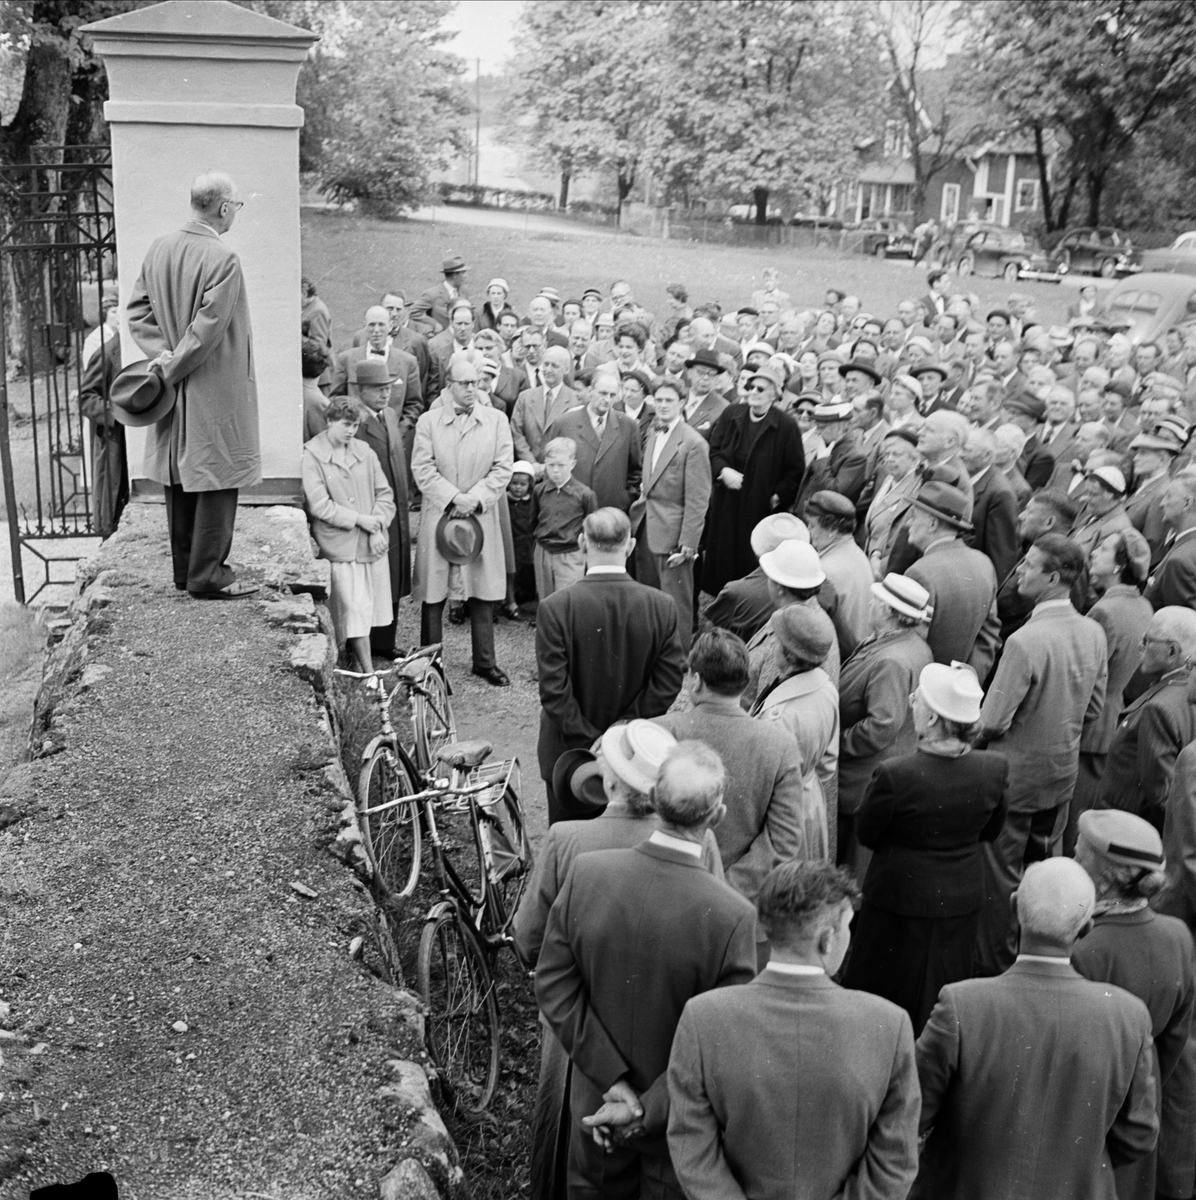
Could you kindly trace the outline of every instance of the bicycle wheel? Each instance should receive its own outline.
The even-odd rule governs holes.
[[[421,682],[422,691],[415,694],[413,708],[415,756],[422,770],[428,770],[434,765],[437,749],[456,740],[457,732],[446,676],[438,665],[428,667]]]
[[[426,1037],[429,1053],[441,1071],[454,1105],[466,1114],[479,1115],[490,1104],[499,1078],[499,1018],[494,986],[485,957],[471,929],[461,921],[456,908],[448,907],[426,921],[420,939],[417,969],[418,988],[427,1008]]]
[[[479,812],[479,834],[486,871],[490,901],[482,912],[482,929],[488,936],[495,936],[507,932],[531,873],[533,862],[533,854],[519,798],[519,778],[517,768],[499,803]]]
[[[358,820],[364,846],[372,867],[377,888],[384,898],[404,899],[414,892],[421,865],[422,843],[418,806],[415,802],[398,804],[379,812],[367,811],[403,796],[415,795],[418,789],[405,762],[396,756],[388,745],[379,747],[362,768],[358,789]]]

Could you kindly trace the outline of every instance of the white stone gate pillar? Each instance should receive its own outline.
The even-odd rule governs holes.
[[[189,216],[189,181],[203,169],[220,169],[234,178],[246,203],[225,241],[242,259],[251,306],[264,483],[241,493],[242,502],[275,503],[295,500],[300,495],[299,468],[302,440],[302,385],[300,365],[300,253],[298,139],[305,115],[294,99],[298,71],[316,35],[223,0],[169,0],[82,27],[104,61],[110,87],[104,114],[111,127],[115,219],[122,301],[128,300],[150,242],[179,227]],[[142,475],[143,431],[129,429],[129,459],[134,495],[147,499],[162,490]],[[144,357],[125,329],[121,332],[125,363]]]

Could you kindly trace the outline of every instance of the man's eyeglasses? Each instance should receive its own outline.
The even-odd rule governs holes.
[[[467,390],[473,389],[476,390],[479,385],[479,381],[475,379],[471,379],[469,380],[453,380],[451,381],[454,386],[462,387]]]
[[[230,205],[234,211],[238,211],[245,206],[245,201],[235,200],[227,200],[223,203]]]

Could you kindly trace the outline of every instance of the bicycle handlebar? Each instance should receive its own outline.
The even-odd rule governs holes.
[[[368,672],[356,672],[334,667],[334,673],[344,677],[359,679],[380,678],[402,672],[403,668],[413,662],[426,658],[432,658],[442,650],[442,643],[435,643],[418,649],[402,659],[395,662],[389,667]]]

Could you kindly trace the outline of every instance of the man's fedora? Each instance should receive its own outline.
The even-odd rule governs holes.
[[[435,536],[437,552],[450,564],[465,565],[474,562],[481,553],[484,542],[484,532],[476,514],[469,514],[463,517],[452,517],[450,508],[443,513],[437,525]]]
[[[364,358],[353,365],[353,382],[358,385],[375,386],[392,385],[396,380],[398,376],[391,376],[387,361],[379,358]]]
[[[626,784],[641,794],[649,794],[656,783],[663,761],[678,742],[671,733],[653,721],[636,719],[609,727],[599,740],[603,756],[616,775]]]
[[[463,257],[459,254],[446,257],[442,262],[442,273],[446,275],[452,274],[466,270],[466,263]]]
[[[586,819],[600,815],[608,805],[596,756],[590,749],[572,749],[564,752],[557,760],[553,768],[552,789],[562,813],[566,819]]]
[[[705,347],[696,351],[684,364],[689,368],[699,365],[706,366],[720,373],[724,370],[718,354],[712,350]]]
[[[965,515],[970,501],[964,492],[950,484],[932,479],[924,484],[912,500],[912,504],[961,532],[969,532],[974,528]]]
[[[177,391],[172,384],[166,382],[158,371],[150,368],[148,360],[144,359],[124,367],[113,380],[110,387],[110,397],[115,418],[125,426],[142,427],[153,424],[169,414],[175,405]]]
[[[871,363],[859,360],[851,360],[841,364],[838,369],[839,375],[844,378],[850,373],[854,372],[863,374],[869,378],[875,386],[879,386],[883,381],[882,376]]]

